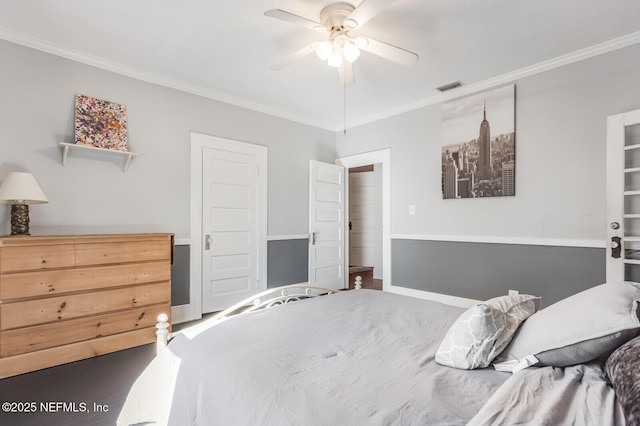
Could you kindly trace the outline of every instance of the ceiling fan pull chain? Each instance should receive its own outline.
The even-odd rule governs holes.
[[[344,113],[344,127],[343,134],[345,134],[346,136],[347,130],[347,86],[346,79],[343,79],[344,101],[343,109]]]

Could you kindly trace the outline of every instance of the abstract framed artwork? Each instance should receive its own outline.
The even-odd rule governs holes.
[[[88,145],[98,148],[123,151],[128,151],[127,117],[126,110],[126,106],[119,104],[83,95],[76,95],[75,100],[75,140],[76,144]]]
[[[515,86],[511,85],[442,104],[442,171],[441,180],[443,199],[452,199],[509,196],[515,196]]]

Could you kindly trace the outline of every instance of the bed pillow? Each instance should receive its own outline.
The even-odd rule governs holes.
[[[487,367],[491,362],[507,345],[522,322],[538,310],[540,303],[540,297],[528,295],[509,295],[494,298],[474,306],[463,312],[448,331],[436,353],[435,360],[438,364],[461,369],[471,369]]]
[[[605,371],[611,382],[615,391],[617,398],[621,405],[628,425],[636,425],[640,424],[640,337],[637,337],[615,350],[608,358],[605,365]]]
[[[629,282],[603,284],[578,293],[541,310],[529,318],[520,328],[511,342],[497,358],[494,367],[499,370],[514,372],[524,367],[537,364],[560,367],[587,362],[610,353],[619,346],[635,336],[640,326],[637,309],[640,298],[640,284]]]

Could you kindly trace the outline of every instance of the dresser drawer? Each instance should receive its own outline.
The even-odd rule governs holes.
[[[2,338],[0,342],[0,357],[6,357],[92,339],[135,330],[155,327],[159,313],[170,314],[170,304],[165,304],[131,309],[124,311],[91,316],[67,321],[63,323],[52,323],[15,329],[2,332]]]
[[[5,303],[13,299],[45,297],[68,293],[164,281],[169,281],[171,277],[171,265],[167,262],[149,262],[145,263],[55,270],[15,273],[0,275],[0,299]]]
[[[17,356],[0,358],[0,378],[8,377],[69,362],[76,361],[149,343],[156,341],[154,327],[145,329],[107,336],[86,341],[77,342],[67,345],[31,352]]]
[[[100,291],[47,298],[9,303],[0,305],[0,328],[4,330],[52,322],[60,322],[64,320],[106,312],[162,303],[170,301],[170,283],[165,282],[155,284],[120,288],[112,290]]]
[[[75,265],[75,246],[72,244],[57,244],[55,245],[41,245],[19,246],[12,246],[0,247],[0,273],[31,270],[37,270],[54,268],[71,267]]]
[[[172,242],[170,238],[156,239],[132,238],[128,240],[124,238],[113,238],[100,241],[96,237],[72,242],[68,239],[59,242],[49,243],[54,238],[48,239],[43,238],[30,244],[25,240],[18,239],[6,241],[0,248],[0,273],[71,267],[115,264],[151,261],[170,261],[172,253],[171,246]]]
[[[171,251],[169,248],[170,240],[162,242],[152,241],[116,242],[77,244],[75,247],[75,266],[103,265],[108,264],[117,264],[121,263],[170,260]]]

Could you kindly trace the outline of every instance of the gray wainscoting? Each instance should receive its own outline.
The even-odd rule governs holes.
[[[483,300],[508,293],[509,289],[541,296],[543,306],[547,306],[567,296],[605,282],[606,271],[605,248],[565,247],[530,245],[392,239],[392,279],[394,285],[478,300]]]
[[[308,239],[289,239],[268,241],[267,252],[267,276],[269,288],[308,281]],[[171,292],[172,306],[177,306],[189,304],[190,298],[190,245],[176,245],[174,253],[174,263],[171,270],[172,284]]]
[[[394,285],[466,298],[482,300],[505,294],[512,289],[525,293],[541,295],[544,307],[567,296],[605,282],[605,248],[565,247],[530,245],[392,239],[392,279]],[[268,240],[267,268],[269,288],[308,281],[308,243],[306,239]],[[189,303],[189,245],[175,245],[175,262],[172,268],[172,307]]]
[[[289,284],[299,283],[308,281],[308,240],[306,239],[298,239],[276,240],[268,241],[267,254],[267,277],[268,287],[271,288]]]
[[[171,301],[172,306],[177,306],[189,304],[190,298],[190,245],[174,245],[174,264],[172,265],[171,274],[172,283],[171,290]]]

